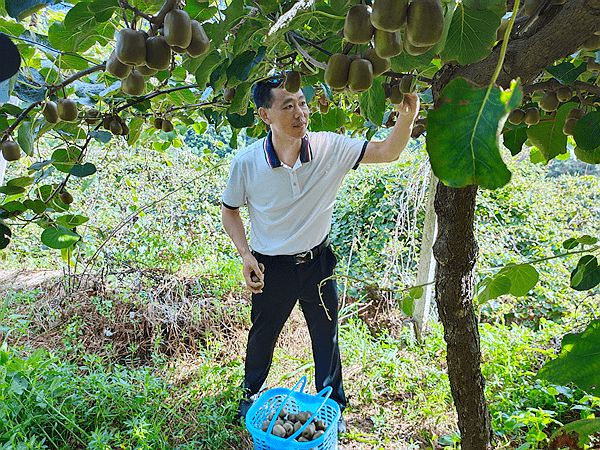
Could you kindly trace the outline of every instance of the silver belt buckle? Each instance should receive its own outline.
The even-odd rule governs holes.
[[[310,255],[310,259],[313,259],[314,257],[312,249],[303,253],[298,254],[294,257],[296,257],[296,265],[299,264],[306,262],[306,260],[302,260],[308,255]],[[298,260],[300,259],[301,261]]]

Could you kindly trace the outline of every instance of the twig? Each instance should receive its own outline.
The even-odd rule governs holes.
[[[125,104],[125,105],[119,107],[114,111],[117,113],[134,105],[153,98],[162,95],[181,90],[197,88],[200,87],[198,84],[194,84],[190,85],[180,86],[161,91],[156,91],[134,100]]]
[[[327,64],[316,60],[310,55],[308,53],[298,42],[292,34],[291,32],[286,33],[293,45],[304,58],[308,61],[314,66],[323,69],[327,69]]]

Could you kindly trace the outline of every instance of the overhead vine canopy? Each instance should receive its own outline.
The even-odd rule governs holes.
[[[600,66],[600,36],[592,21],[583,25],[579,51],[561,56],[524,85],[517,80],[503,88],[496,86],[509,41],[527,36],[576,0],[529,0],[513,15],[514,3],[503,0],[431,0],[356,2],[345,0],[313,1],[276,1],[76,0],[67,3],[50,0],[4,0],[0,30],[15,43],[22,59],[19,72],[0,84],[0,130],[4,159],[27,165],[27,175],[7,180],[0,190],[0,249],[10,244],[10,226],[35,222],[43,228],[42,241],[52,248],[70,248],[81,239],[74,228],[88,219],[68,212],[76,200],[67,190],[70,178],[92,176],[98,168],[87,160],[88,147],[116,141],[118,145],[181,145],[182,137],[190,128],[201,135],[209,125],[233,128],[232,147],[241,129],[250,137],[263,137],[267,130],[255,115],[250,96],[253,82],[277,74],[287,74],[286,87],[295,90],[299,82],[312,107],[310,129],[364,134],[369,139],[381,128],[394,125],[394,103],[400,103],[404,92],[418,91],[423,107],[412,136],[425,135],[432,168],[444,184],[454,187],[473,185],[498,189],[511,179],[501,153],[501,140],[514,156],[527,145],[532,146],[531,159],[542,162],[567,156],[571,144],[579,160],[600,164],[600,123],[598,73]],[[461,78],[441,82],[451,71],[482,61],[501,48],[500,55],[486,78],[492,82],[481,87]]]

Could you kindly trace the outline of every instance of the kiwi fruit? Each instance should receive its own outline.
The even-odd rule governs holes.
[[[575,118],[569,118],[567,119],[566,119],[564,124],[563,127],[563,133],[568,136],[573,134],[575,124],[579,121]]]
[[[600,49],[600,36],[594,34],[583,43],[581,48],[585,50],[592,51],[594,51]]]
[[[556,94],[554,91],[546,91],[542,98],[539,100],[539,105],[542,110],[546,112],[550,112],[555,111],[558,107],[560,103]]]
[[[166,41],[169,45],[179,47],[185,49],[190,45],[192,38],[192,26],[190,17],[186,11],[178,9],[174,9],[167,13],[164,19],[164,28],[163,30]]]
[[[315,440],[319,438],[323,435],[324,435],[325,431],[323,430],[316,430],[312,437],[312,440]]]
[[[260,278],[253,272],[251,272],[251,280],[254,282],[259,282],[260,280]],[[264,273],[265,269],[265,267],[263,263],[259,263],[259,268],[262,273]],[[280,413],[280,417],[283,418],[285,417],[285,413],[282,417]]]
[[[287,413],[288,412],[284,409],[286,408],[282,408],[279,413],[278,417],[280,418],[278,419],[284,419],[286,417]]]
[[[264,420],[266,421],[263,421],[261,428],[262,431],[265,432],[267,431],[270,423],[268,420]]]
[[[402,103],[404,96],[404,94],[400,91],[400,87],[398,83],[395,84],[390,87],[390,102],[393,104],[398,104]]]
[[[167,119],[164,119],[163,118],[161,127],[162,131],[166,132],[170,132],[173,131],[174,127],[171,121]]]
[[[399,55],[403,49],[400,32],[389,32],[376,29],[374,37],[374,47],[377,55],[382,58],[390,58]]]
[[[275,424],[272,430],[272,434],[279,437],[285,438],[286,434],[286,431],[283,425],[277,424]]]
[[[154,128],[161,130],[162,129],[163,119],[159,118],[160,117],[155,117],[153,121],[153,124]]]
[[[411,133],[411,137],[415,139],[417,138],[426,131],[426,129],[425,125],[421,123],[417,123],[413,128]]]
[[[444,18],[442,6],[440,0],[412,0],[408,8],[406,32],[406,39],[415,46],[422,47],[435,45],[441,38],[444,26]]]
[[[176,46],[172,46],[171,48],[173,52],[180,54],[185,54],[186,52],[186,48]]]
[[[583,109],[579,108],[572,108],[568,113],[566,118],[567,120],[573,118],[577,119],[577,120],[582,118],[585,114],[585,112]]]
[[[293,434],[294,430],[293,424],[290,422],[285,422],[283,426],[286,432],[286,436],[291,436],[289,435]]]
[[[326,425],[324,421],[319,419],[318,419],[316,420],[315,421],[315,427],[317,431],[322,430],[326,430]]]
[[[229,103],[232,102],[235,96],[235,88],[231,88],[225,87],[227,88],[224,88],[223,98],[225,102]]]
[[[91,109],[86,110],[84,114],[84,118],[85,122],[91,125],[97,124],[101,119],[101,115],[99,111],[98,110],[94,108],[89,108]]]
[[[530,107],[525,110],[524,122],[528,125],[536,125],[540,120],[540,114],[539,109],[534,107]]]
[[[600,146],[592,150],[586,150],[578,146],[576,146],[574,150],[575,156],[581,161],[590,164],[600,164]]]
[[[42,110],[42,114],[46,121],[50,123],[58,123],[59,119],[57,104],[53,101],[46,101]]]
[[[134,66],[139,66],[146,63],[146,36],[144,32],[127,28],[126,28],[119,31],[116,38],[115,52],[118,59],[121,63]]]
[[[412,56],[418,56],[423,54],[429,51],[434,46],[422,46],[424,47],[415,46],[409,42],[405,39],[403,42],[403,46],[406,53]]]
[[[191,22],[192,36],[191,43],[187,46],[186,50],[189,56],[193,57],[197,57],[202,55],[206,53],[210,48],[210,40],[201,24],[197,20],[192,20]]]
[[[72,201],[74,200],[73,197],[68,191],[64,190],[60,193],[60,198],[62,202],[68,205],[69,205],[74,202]]]
[[[373,35],[373,26],[371,23],[370,14],[367,6],[360,4],[352,7],[348,12],[345,18],[344,29],[344,38],[349,42],[355,44],[361,44],[368,43]]]
[[[302,436],[299,436],[297,439],[298,442],[308,442],[310,441],[306,438]]]
[[[408,4],[408,0],[378,0],[372,5],[371,21],[372,25],[377,29],[390,32],[399,31],[406,21]]]
[[[414,93],[416,88],[416,78],[412,75],[405,75],[401,80],[399,84],[399,89],[401,93],[406,94],[410,93]]]
[[[311,423],[302,431],[301,436],[303,437],[310,440],[315,432],[315,424],[313,423]]]
[[[18,143],[11,140],[6,140],[1,143],[0,146],[2,153],[3,158],[7,161],[15,161],[19,159],[21,155],[21,149]]]
[[[135,70],[133,70],[128,77],[121,81],[121,87],[122,91],[130,95],[138,96],[143,94],[145,87],[145,81],[143,75]]]
[[[114,76],[120,79],[124,79],[131,73],[132,67],[128,65],[122,63],[117,57],[114,50],[109,57],[106,64],[106,71],[107,71]]]
[[[376,77],[386,72],[390,69],[391,64],[389,59],[379,57],[376,52],[374,48],[369,48],[365,53],[364,58],[370,61],[372,65],[373,72],[373,76]]]
[[[372,86],[373,78],[373,70],[371,62],[366,59],[356,59],[351,62],[348,78],[348,86],[352,92],[360,92],[368,90]]]
[[[301,84],[301,74],[296,71],[290,71],[286,73],[284,87],[288,92],[295,93],[299,91]]]
[[[560,102],[566,102],[570,100],[573,96],[573,92],[571,90],[568,86],[561,86],[556,90],[556,94],[557,98]]]
[[[302,422],[301,424],[300,420],[299,420],[294,423],[294,428],[293,432],[295,433],[297,431],[302,427]]]
[[[171,49],[164,36],[151,36],[146,41],[146,66],[152,69],[161,70],[167,69],[171,61]]]
[[[121,135],[123,131],[123,128],[119,120],[115,117],[113,117],[110,122],[109,127],[109,129],[113,135]]]
[[[149,68],[146,64],[141,66],[137,66],[136,65],[135,70],[142,75],[147,76],[151,76],[157,73],[157,69],[153,69]]]
[[[587,61],[587,70],[591,72],[600,72],[600,63],[596,62],[595,59],[591,58],[590,57]]]
[[[324,75],[325,82],[333,89],[344,89],[348,81],[348,77],[350,66],[350,58],[346,55],[342,53],[337,53],[330,56]]]
[[[77,104],[73,100],[67,99],[59,99],[57,106],[58,115],[60,119],[69,122],[73,122],[77,120],[78,116],[78,111]]]
[[[512,124],[514,125],[518,125],[522,123],[525,116],[525,111],[521,109],[517,108],[517,109],[513,110],[508,116],[507,120]]]
[[[546,1],[544,0],[525,0],[523,8],[523,12],[526,16],[530,17],[534,15],[539,8]]]

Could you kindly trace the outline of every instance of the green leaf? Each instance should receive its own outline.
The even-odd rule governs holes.
[[[539,274],[533,266],[529,264],[519,264],[517,265],[508,265],[499,271],[498,276],[505,276],[510,279],[511,283],[509,293],[517,297],[526,295],[536,285],[539,280]]]
[[[408,292],[409,296],[414,299],[418,299],[422,297],[424,292],[424,290],[423,286],[412,287]]]
[[[23,202],[25,206],[29,209],[31,209],[34,213],[39,214],[40,214],[45,211],[47,207],[45,203],[43,201],[39,200],[32,200],[28,199]]]
[[[95,13],[95,19],[98,23],[107,22],[118,9],[118,0],[95,0],[88,3],[88,9]]]
[[[415,302],[415,298],[411,297],[406,298],[402,299],[402,311],[405,315],[410,317],[413,315],[414,311]]]
[[[0,16],[0,32],[10,35],[15,36],[20,36],[26,29],[20,24],[12,21],[6,20]]]
[[[511,281],[508,277],[500,275],[500,276],[497,275],[487,279],[484,283],[484,289],[479,293],[477,298],[479,304],[481,304],[498,297],[509,293],[511,284]]]
[[[29,156],[33,156],[34,146],[34,140],[31,122],[25,121],[19,126],[17,140],[23,151]]]
[[[575,434],[578,439],[578,444],[580,448],[584,448],[590,441],[589,437],[596,434],[600,433],[600,418],[589,418],[577,420],[564,425],[553,433],[550,439],[551,448],[558,448],[554,441],[556,441],[561,435],[571,435]]]
[[[571,273],[571,287],[576,290],[580,291],[592,289],[600,283],[600,268],[598,265],[598,261],[596,257],[592,255],[585,255],[580,258],[576,267]]]
[[[597,243],[598,241],[599,240],[595,237],[588,235],[584,235],[576,239],[578,242],[585,245],[593,245]],[[8,184],[11,182],[7,183]]]
[[[57,226],[49,227],[42,232],[41,239],[42,243],[51,248],[58,249],[67,248],[72,246],[80,240],[80,236],[76,233],[63,226],[59,225]]]
[[[81,225],[90,219],[84,216],[80,215],[65,214],[67,215],[60,216],[55,219],[58,224],[70,229],[77,226]]]
[[[64,19],[63,23],[66,29],[74,31],[75,30],[81,31],[81,30],[95,27],[97,24],[94,12],[89,9],[90,2],[81,2],[76,4],[69,10]]]
[[[0,205],[1,208],[9,212],[22,211],[26,211],[27,207],[21,202],[17,201],[11,201],[4,204]]]
[[[593,320],[583,332],[566,334],[563,338],[561,352],[557,358],[546,363],[536,376],[558,385],[566,385],[572,383],[581,389],[595,395],[600,394],[600,320]]]
[[[542,153],[547,162],[559,155],[567,151],[567,137],[562,131],[568,112],[577,105],[574,103],[569,103],[561,105],[553,118],[549,116],[544,116],[540,122],[536,125],[530,126],[527,130],[527,135],[532,144],[536,146]]]
[[[58,2],[55,0],[5,0],[5,7],[7,12],[11,17],[20,21],[44,7],[49,4],[52,4]]]
[[[373,80],[373,84],[371,88],[361,94],[359,103],[362,115],[363,115],[373,123],[378,126],[382,126],[386,103],[385,102],[385,95],[380,77]]]
[[[462,65],[472,63],[480,60],[488,56],[496,40],[496,31],[500,24],[504,11],[484,9],[477,9],[470,7],[464,2],[458,3],[456,11],[454,13],[444,48],[440,56],[444,62],[455,61]]]
[[[570,62],[564,62],[557,65],[545,69],[558,80],[564,84],[569,84],[577,80],[577,79],[582,73],[586,71],[586,63],[583,62],[576,66]]]
[[[240,115],[235,113],[227,114],[227,118],[231,126],[235,128],[239,129],[251,126],[254,124],[254,110],[251,108],[249,108],[245,115]]]
[[[18,186],[0,186],[0,192],[1,194],[10,195],[15,195],[20,194],[25,192],[25,188]]]
[[[563,248],[570,250],[576,248],[579,244],[579,243],[578,239],[574,238],[569,238],[562,243]]]
[[[503,133],[503,142],[504,146],[510,150],[512,156],[514,156],[521,152],[523,145],[527,139],[527,126],[517,126],[513,128],[508,130]]]
[[[11,236],[12,234],[10,228],[0,221],[0,249],[4,249],[5,248],[9,245]]]
[[[586,150],[593,150],[600,146],[600,111],[592,111],[577,121],[574,128],[573,137],[578,146]]]
[[[345,125],[348,119],[346,111],[340,108],[335,107],[331,107],[328,112],[324,114],[318,113],[313,113],[310,118],[310,129],[313,131],[337,131],[341,126]]]
[[[444,88],[440,101],[441,106],[428,114],[426,145],[433,171],[438,178],[445,184],[452,187],[462,187],[475,184],[491,190],[505,185],[510,180],[511,174],[501,158],[499,147],[499,134],[502,124],[509,112],[519,104],[522,96],[521,90],[514,81],[511,90],[503,91],[496,87],[491,89],[475,87],[462,78],[455,78]]]
[[[251,90],[251,83],[247,82],[243,82],[236,87],[234,99],[233,99],[228,111],[230,114],[235,113],[245,115],[250,102]]]
[[[246,51],[237,56],[226,69],[227,77],[232,80],[246,81],[252,69],[264,58],[266,51],[266,47],[260,47],[258,52],[251,50]]]
[[[72,146],[67,149],[59,149],[54,151],[51,158],[53,162],[52,164],[55,168],[61,172],[65,173],[69,173],[77,161],[81,154],[81,150],[76,147]]]
[[[144,122],[143,118],[135,117],[129,123],[129,135],[127,141],[130,146],[134,145],[139,138],[141,134],[142,130],[142,126]]]
[[[76,164],[72,167],[70,171],[71,175],[82,178],[96,173],[96,166],[92,163],[87,162],[83,164]]]
[[[113,134],[108,131],[100,130],[91,130],[89,134],[91,137],[102,143],[107,143],[112,139],[112,135]],[[130,127],[130,135],[131,133],[131,125]],[[132,123],[134,119],[133,118]]]
[[[29,186],[33,183],[34,179],[35,178],[31,177],[21,176],[23,177],[18,177],[7,181],[6,185],[9,186],[16,186],[25,187]]]

